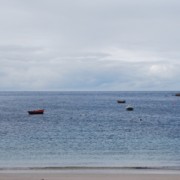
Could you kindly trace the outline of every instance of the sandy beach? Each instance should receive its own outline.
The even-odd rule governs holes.
[[[169,172],[163,171],[165,172],[157,171],[136,171],[105,171],[107,170],[101,171],[83,171],[85,170],[79,171],[53,171],[49,170],[41,171],[33,171],[29,170],[31,171],[1,171],[0,174],[0,180],[171,180],[179,180],[180,178],[180,172],[178,171],[173,172]]]

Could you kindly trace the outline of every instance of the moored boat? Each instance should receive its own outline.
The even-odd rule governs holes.
[[[123,100],[117,100],[117,103],[125,103],[127,101]]]
[[[44,113],[44,109],[40,109],[36,110],[29,111],[27,112],[31,115],[39,114],[43,114]]]
[[[180,96],[180,93],[176,93],[175,96]]]
[[[126,109],[128,111],[133,111],[135,109],[131,106],[127,106]]]

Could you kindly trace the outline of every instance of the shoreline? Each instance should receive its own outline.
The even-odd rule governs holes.
[[[117,170],[107,169],[95,169],[75,169],[57,170],[47,169],[41,170],[43,169],[39,170],[4,170],[6,171],[1,170],[0,173],[0,179],[3,180],[60,180],[112,180],[167,180],[171,179],[172,180],[179,180],[180,178],[180,171],[178,170],[146,170],[138,169],[130,170],[120,169],[122,170],[116,169]]]
[[[72,167],[73,166],[69,167],[24,167],[18,168],[20,167],[12,168],[0,168],[0,180],[171,180],[179,180],[180,178],[180,171],[179,167],[82,167],[78,166]]]
[[[0,174],[3,173],[47,173],[64,173],[66,174],[71,173],[69,174],[73,173],[78,174],[76,173],[83,174],[89,173],[92,174],[179,174],[180,176],[180,168],[178,167],[76,167],[70,166],[72,167],[20,167],[0,168]]]
[[[5,170],[171,170],[180,171],[180,166],[28,166],[30,167],[26,166],[12,166],[7,167],[0,167],[0,171]]]

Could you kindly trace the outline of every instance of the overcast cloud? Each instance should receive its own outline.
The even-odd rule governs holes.
[[[180,90],[180,34],[180,0],[174,0],[88,0],[0,0],[0,90]]]

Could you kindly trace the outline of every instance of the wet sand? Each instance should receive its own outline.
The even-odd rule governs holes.
[[[16,170],[18,171],[0,171],[0,180],[180,180],[180,172],[178,171],[143,171],[139,170],[135,171],[111,171],[105,170],[101,171],[97,170],[90,171],[86,170],[77,170],[79,171],[73,170],[69,171],[71,170],[66,171],[66,170],[62,171],[56,170],[57,171],[46,170],[40,171],[42,170],[34,171],[35,170],[20,171]]]

